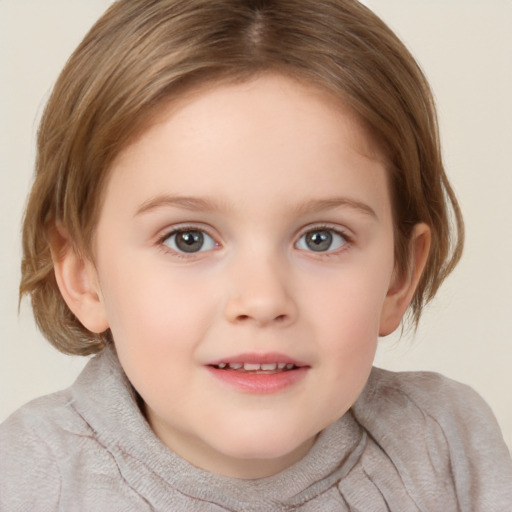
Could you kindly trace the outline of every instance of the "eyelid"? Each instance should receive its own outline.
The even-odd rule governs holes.
[[[200,231],[213,240],[216,248],[222,247],[218,235],[212,233],[213,229],[209,226],[202,223],[192,223],[182,223],[168,227],[160,231],[156,239],[156,243],[164,252],[171,252],[179,257],[188,258],[193,257],[213,249],[187,253],[175,250],[164,243],[167,239],[176,234],[185,231]],[[336,253],[343,250],[353,244],[353,236],[350,230],[341,226],[328,223],[310,224],[301,229],[293,245],[296,247],[300,239],[307,234],[313,231],[332,231],[346,240],[346,243],[341,247],[337,249],[317,252],[318,255],[324,254]],[[313,252],[315,251],[302,249],[305,252]]]
[[[203,224],[187,223],[172,226],[160,231],[161,234],[157,235],[156,243],[161,249],[167,253],[171,253],[179,257],[186,258],[190,258],[217,248],[221,246],[216,235],[212,234],[211,229]],[[165,243],[169,238],[181,232],[186,232],[189,231],[200,231],[214,242],[215,247],[211,249],[197,251],[188,253],[174,249],[166,244]]]
[[[319,255],[335,254],[336,253],[344,250],[353,243],[353,236],[349,230],[341,226],[325,223],[319,224],[312,224],[302,229],[299,234],[294,245],[296,248],[302,238],[309,233],[317,231],[330,231],[342,237],[346,242],[339,248],[331,250],[314,252],[313,250],[301,249],[305,252],[310,252]]]

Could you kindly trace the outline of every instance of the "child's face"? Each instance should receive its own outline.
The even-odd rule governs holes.
[[[297,461],[308,451],[318,433],[349,410],[364,386],[372,364],[378,336],[394,307],[390,298],[394,285],[393,228],[386,172],[377,149],[352,113],[322,93],[283,77],[269,75],[241,84],[212,87],[173,104],[141,138],[122,152],[114,164],[98,226],[95,250],[98,288],[102,310],[111,329],[124,370],[146,404],[146,416],[158,436],[176,452],[199,467],[236,477],[258,477],[272,474]],[[231,369],[228,363],[266,364],[260,372]],[[279,369],[279,363],[298,366]]]

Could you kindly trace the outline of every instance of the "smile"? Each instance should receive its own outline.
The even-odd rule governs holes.
[[[277,372],[293,370],[299,367],[292,363],[285,363],[283,362],[275,363],[225,363],[223,362],[213,366],[218,369],[223,370],[229,370],[241,372],[256,372],[260,373],[267,372]]]
[[[294,387],[306,376],[311,367],[282,354],[246,354],[209,363],[205,366],[216,379],[229,388],[238,392],[253,394],[275,394]]]

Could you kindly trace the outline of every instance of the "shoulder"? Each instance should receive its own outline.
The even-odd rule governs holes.
[[[39,398],[23,406],[0,425],[0,502],[6,510],[56,510],[58,505],[61,483],[61,470],[59,460],[68,449],[65,444],[71,445],[74,434],[83,434],[88,430],[69,406],[71,399],[70,393],[66,391],[57,393]]]
[[[451,451],[476,449],[488,440],[490,449],[493,442],[502,449],[504,442],[495,418],[489,406],[471,387],[433,372],[392,372],[374,367],[364,390],[354,408],[356,414],[376,431],[393,426],[395,431],[406,431],[411,429],[418,434],[441,434],[450,445]]]
[[[55,453],[62,449],[68,438],[85,437],[93,436],[91,429],[75,410],[74,405],[75,399],[72,392],[72,388],[37,398],[29,402],[16,411],[0,425],[0,445],[3,452],[12,451],[13,446],[26,449],[33,449],[37,446],[45,445],[50,452]]]
[[[116,490],[118,477],[112,455],[98,442],[97,434],[80,413],[73,387],[65,390],[33,400],[14,412],[0,427],[0,510],[19,511],[35,510],[42,511],[70,510],[70,502],[78,510],[98,509],[88,507],[94,499],[90,492],[93,488],[97,490],[98,496],[104,496],[99,490],[104,486]]]
[[[131,435],[131,444],[124,446],[131,450],[142,441],[138,433],[132,433],[131,428],[134,423],[132,415],[140,413],[130,394],[122,373],[109,354],[105,353],[90,360],[73,385],[68,389],[36,399],[22,407],[9,417],[0,427],[0,510],[24,512],[30,510],[45,511],[68,510],[149,510],[149,506],[122,474],[131,463],[137,464],[131,451],[125,453],[120,446],[121,438]],[[136,418],[141,424],[144,419]]]
[[[353,411],[356,418],[376,439],[381,439],[384,445],[392,448],[396,438],[402,447],[408,441],[411,448],[427,439],[436,439],[436,445],[439,451],[449,452],[460,450],[474,435],[485,436],[487,431],[492,432],[496,438],[496,422],[490,409],[480,396],[470,387],[433,372],[392,372],[374,367],[363,392],[354,406]]]
[[[392,372],[374,367],[361,398],[364,403],[382,408],[384,404],[398,407],[409,408],[412,414],[428,415],[444,423],[456,420],[462,413],[466,421],[472,417],[467,414],[477,413],[474,419],[480,418],[482,413],[488,417],[493,418],[492,413],[483,399],[470,387],[433,372]]]
[[[486,402],[470,387],[433,372],[390,372],[375,367],[360,398],[353,407],[354,416],[398,466],[432,465],[434,470],[444,469],[446,479],[452,479],[462,510],[501,510],[494,507],[495,503],[512,505],[512,461],[494,416]]]

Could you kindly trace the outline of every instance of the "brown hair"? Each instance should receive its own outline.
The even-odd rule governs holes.
[[[68,229],[77,249],[88,257],[101,203],[102,193],[112,159],[140,132],[161,104],[195,85],[222,80],[243,80],[263,71],[274,71],[287,74],[330,91],[355,110],[380,141],[388,157],[395,228],[395,254],[397,271],[407,272],[410,233],[415,223],[424,222],[432,229],[432,246],[426,267],[411,305],[411,315],[417,324],[423,305],[430,300],[460,258],[463,242],[463,224],[457,201],[445,174],[441,158],[435,109],[427,80],[408,51],[388,27],[368,9],[354,0],[121,0],[114,3],[87,34],[62,71],[46,107],[39,129],[35,180],[27,206],[23,229],[23,255],[20,297],[30,293],[36,322],[47,338],[62,352],[84,355],[100,351],[109,341],[109,333],[89,333],[68,309],[56,284],[48,238],[58,221]]]

